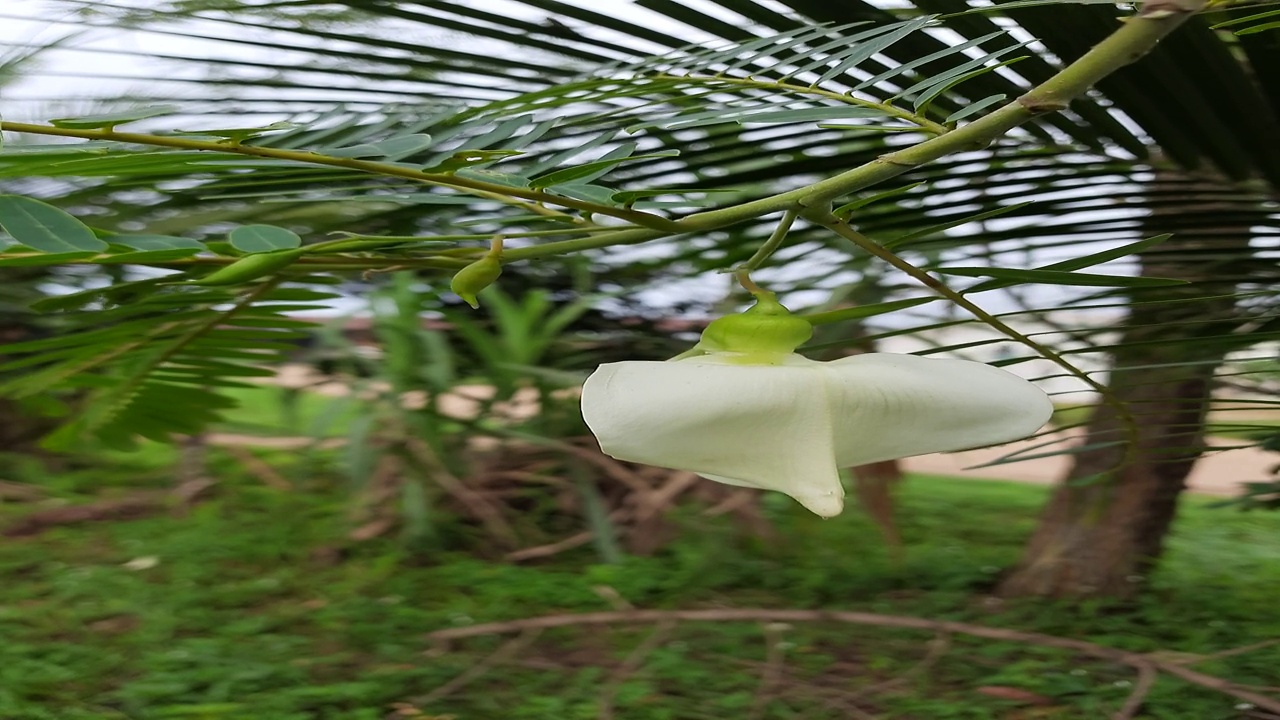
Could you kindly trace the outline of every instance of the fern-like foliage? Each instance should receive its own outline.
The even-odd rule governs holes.
[[[129,426],[132,403],[149,413],[162,394],[141,392],[152,381],[169,386],[187,346],[215,356],[208,340],[236,326],[217,318],[230,308],[251,321],[260,304],[272,313],[268,275],[291,283],[318,271],[410,267],[436,287],[498,233],[517,256],[626,229],[637,231],[834,174],[955,128],[1047,77],[1113,27],[1118,10],[1109,3],[1056,11],[1021,2],[956,16],[957,4],[940,0],[891,9],[857,1],[843,12],[815,3],[719,3],[751,19],[737,27],[681,3],[649,3],[650,11],[719,36],[707,43],[559,3],[538,3],[585,27],[581,38],[557,45],[519,19],[492,17],[464,3],[434,3],[431,14],[381,3],[367,13],[467,31],[551,58],[416,48],[346,30],[288,27],[281,31],[320,40],[351,39],[364,49],[317,61],[316,72],[335,74],[334,62],[347,63],[370,86],[393,75],[412,82],[385,91],[405,102],[314,103],[287,124],[221,128],[188,109],[177,117],[144,107],[109,116],[59,120],[66,129],[152,128],[159,137],[216,142],[222,149],[145,148],[91,140],[72,145],[8,145],[0,155],[0,178],[47,178],[31,194],[64,195],[67,208],[130,192],[156,193],[162,204],[114,203],[111,230],[128,221],[197,246],[151,245],[91,229],[110,248],[9,248],[0,263],[151,263],[183,274],[170,281],[199,283],[243,252],[221,239],[228,226],[289,225],[306,244],[265,248],[283,263],[232,288],[154,283],[159,297],[211,296],[201,315],[154,338],[140,332],[169,311],[148,305],[135,326],[89,306],[83,321],[120,323],[140,345],[108,358],[120,335],[87,335],[79,358],[107,358],[83,373],[41,346],[19,346],[16,362],[45,374],[53,388],[102,393],[104,411],[79,427],[106,435]],[[836,211],[862,232],[1057,348],[1073,370],[1105,381],[1109,357],[1146,340],[1117,340],[1114,324],[1133,306],[1216,308],[1176,320],[1187,333],[1149,341],[1175,363],[1204,362],[1182,354],[1188,342],[1238,351],[1272,338],[1274,186],[1236,184],[1245,177],[1277,177],[1273,147],[1243,148],[1234,129],[1260,136],[1274,88],[1250,69],[1271,57],[1256,33],[1225,37],[1198,20],[1143,62],[1117,75],[1066,114],[1041,117],[1009,142],[978,148],[838,201]],[[859,323],[859,333],[827,338],[812,349],[836,354],[861,343],[911,338],[911,351],[956,353],[1011,364],[1054,385],[1071,373],[1015,346],[991,355],[1007,341],[942,302],[926,302],[918,283],[847,245],[820,226],[800,221],[759,277],[818,311]],[[697,237],[675,236],[633,256],[610,244],[573,246],[595,258],[600,273],[633,288],[708,286],[711,274],[748,260],[772,229],[750,221]],[[1210,162],[1222,170],[1214,191],[1197,184],[1196,195],[1215,209],[1212,222],[1172,183],[1154,184],[1153,139],[1181,171]],[[1215,272],[1191,277],[1139,276],[1131,252],[1145,263],[1201,263]],[[1180,122],[1169,122],[1169,102],[1143,99],[1165,90],[1150,77],[1176,78],[1197,102],[1178,101]],[[1159,242],[1206,230],[1206,223],[1226,223],[1231,244]],[[190,383],[215,412],[218,382],[237,382],[234,369]],[[1064,382],[1057,390],[1065,403],[1097,401],[1089,387]],[[74,382],[96,374],[130,390],[118,394]],[[254,342],[286,342],[290,327],[255,329]],[[248,28],[256,19],[226,19],[212,6],[197,11],[212,22]],[[311,157],[246,156],[245,147],[315,154]],[[228,342],[228,365],[255,367]],[[890,314],[838,308],[851,299]],[[350,232],[345,241],[321,241],[319,232]],[[132,312],[133,304],[111,301],[107,312]],[[1258,113],[1230,113],[1231,106],[1260,108]],[[944,332],[974,330],[964,341]]]
[[[275,374],[271,367],[287,359],[312,323],[290,317],[291,312],[314,311],[320,302],[334,298],[335,294],[300,286],[281,286],[273,281],[239,290],[171,286],[159,277],[43,300],[38,309],[54,312],[59,331],[55,336],[6,345],[0,368],[0,395],[19,399],[42,397],[58,398],[72,419],[48,440],[51,447],[68,450],[87,437],[94,437],[113,447],[130,447],[137,437],[168,441],[175,434],[197,434],[235,403],[219,394],[224,388],[249,387],[244,381]]]

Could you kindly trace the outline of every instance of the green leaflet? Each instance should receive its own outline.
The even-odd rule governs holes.
[[[228,240],[235,249],[247,253],[263,253],[300,248],[302,242],[300,236],[289,230],[276,226],[260,224],[239,227],[228,234]]]
[[[16,195],[0,195],[0,224],[16,241],[29,248],[46,253],[100,252],[107,250],[107,243],[97,238],[92,229],[73,216],[56,207],[34,199]]]

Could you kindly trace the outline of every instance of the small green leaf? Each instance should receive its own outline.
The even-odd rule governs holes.
[[[201,250],[205,249],[205,245],[195,240],[183,237],[158,235],[137,235],[118,234],[109,236],[107,240],[113,244],[122,245],[140,251],[184,249],[192,249]]]
[[[124,124],[144,119],[174,114],[180,110],[175,106],[164,105],[143,107],[132,110],[100,115],[70,118],[62,118],[50,120],[50,124],[55,127],[73,129],[111,129],[118,125]]]
[[[174,134],[185,136],[220,138],[222,141],[237,144],[267,133],[284,130],[294,129],[299,126],[291,122],[281,121],[266,126],[242,128],[227,128],[190,131],[175,131]]]
[[[1170,238],[1173,234],[1161,234],[1144,240],[1080,257],[1066,260],[1050,264],[1036,269],[1042,271],[1074,271],[1104,263],[1148,250]],[[991,280],[968,288],[965,292],[979,292],[1006,287],[1011,283],[998,280]]]
[[[939,82],[923,92],[913,101],[913,107],[917,113],[925,113],[935,99],[958,85],[980,76],[994,71],[999,68],[1007,67],[1027,58],[1029,56],[1019,56],[1002,62],[965,73],[949,81]],[[1027,43],[1022,43],[1016,46],[991,55],[990,58],[996,58],[1010,51],[1021,48]]]
[[[453,173],[456,177],[518,188],[528,188],[530,184],[530,179],[518,175],[482,169],[463,168]],[[468,196],[467,200],[474,200]]]
[[[884,199],[906,193],[925,183],[922,181],[905,186],[889,190],[870,196],[854,200],[833,210],[833,214],[842,218],[846,217],[853,212],[867,206]]]
[[[1004,100],[1007,95],[1001,94],[986,97],[964,108],[953,113],[944,119],[944,124],[949,124],[966,118],[979,113],[988,108]]]
[[[17,195],[0,195],[0,226],[19,243],[35,250],[46,253],[99,252],[107,250],[107,243],[97,238],[92,229],[73,216],[53,206],[37,200]]]
[[[317,154],[339,158],[359,158],[380,157],[384,154],[373,144],[360,144],[356,145],[333,148],[328,148],[316,151]]]
[[[1234,35],[1241,36],[1250,35],[1280,28],[1280,22],[1273,21],[1259,25],[1253,26],[1235,31]]]
[[[634,156],[600,160],[554,171],[533,179],[532,188],[543,188],[558,185],[569,185],[586,183],[604,174],[614,167],[622,163],[652,159],[678,156],[680,152],[674,149],[656,153]]]
[[[611,206],[616,204],[612,199],[617,190],[598,185],[590,184],[567,184],[554,186],[546,189],[556,194],[575,199],[598,204]]]
[[[1127,276],[1118,276],[1044,270],[977,267],[943,267],[931,269],[939,274],[972,277],[989,277],[1021,283],[1034,283],[1068,286],[1114,287],[1142,288],[1147,287],[1163,287],[1188,284],[1186,281],[1173,279]]]
[[[872,304],[802,315],[804,319],[815,325],[832,323],[869,317],[888,313],[920,305],[940,299],[939,297],[920,297]]]
[[[239,227],[228,234],[228,240],[235,249],[245,253],[259,253],[295,249],[300,247],[302,243],[300,236],[289,230],[275,226],[262,224],[257,224]]]
[[[425,134],[412,134],[390,138],[372,144],[379,149],[385,157],[402,157],[416,153],[431,147],[433,143],[432,136]]]
[[[392,157],[397,158],[412,154],[431,147],[432,139],[430,135],[420,134],[412,134],[391,138],[373,143],[365,143],[349,146],[319,150],[318,153],[333,157],[350,158]]]
[[[432,166],[421,169],[425,173],[453,173],[460,169],[475,165],[491,163],[505,158],[523,154],[521,151],[509,150],[461,150]]]
[[[1215,24],[1210,27],[1215,30],[1256,21],[1266,18],[1280,16],[1280,10],[1271,10],[1236,18]]]

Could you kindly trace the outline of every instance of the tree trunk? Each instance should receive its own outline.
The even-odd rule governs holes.
[[[1139,426],[1133,436],[1113,406],[1099,405],[1087,427],[1084,447],[1112,443],[1075,454],[1072,468],[1054,493],[1017,567],[1004,580],[998,591],[1006,596],[1092,597],[1128,598],[1139,592],[1162,551],[1188,476],[1203,449],[1205,419],[1210,408],[1214,372],[1233,346],[1212,337],[1240,327],[1233,297],[1234,281],[1215,281],[1215,277],[1237,277],[1220,263],[1241,263],[1249,259],[1249,222],[1239,222],[1239,205],[1231,206],[1229,216],[1217,201],[1232,187],[1220,182],[1188,183],[1188,178],[1164,171],[1151,186],[1167,202],[1152,213],[1148,227],[1154,232],[1176,232],[1174,238],[1140,258],[1142,276],[1186,279],[1192,284],[1136,293],[1112,360],[1111,390],[1133,413]],[[1126,458],[1128,440],[1134,445]]]
[[[901,482],[904,474],[899,460],[890,460],[853,467],[852,472],[855,494],[862,509],[875,522],[881,533],[891,558],[900,565],[905,561],[903,542],[896,521],[896,503],[894,491]]]
[[[1160,555],[1187,477],[1200,455],[1214,365],[1190,368],[1154,371],[1133,387],[1117,383],[1115,390],[1122,400],[1141,412],[1135,460],[1113,471],[1123,461],[1124,446],[1112,446],[1079,454],[1064,483],[1057,488],[1042,516],[1039,528],[1026,547],[1021,563],[1000,587],[1001,594],[1064,597],[1130,597],[1137,591]],[[1114,441],[1126,432],[1112,407],[1102,405],[1095,414],[1085,441],[1089,445]]]

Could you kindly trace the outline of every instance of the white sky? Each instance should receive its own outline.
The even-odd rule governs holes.
[[[0,0],[0,59],[22,46],[38,46],[75,34],[61,47],[43,53],[37,71],[7,90],[1,99],[6,117],[12,120],[39,120],[87,107],[86,98],[118,98],[133,95],[160,96],[177,100],[190,95],[180,78],[199,78],[204,71],[198,62],[176,63],[158,58],[166,54],[203,61],[227,57],[276,65],[304,66],[313,56],[300,53],[293,64],[287,52],[219,41],[217,37],[256,38],[272,37],[271,33],[212,22],[167,25],[172,29],[183,29],[195,38],[123,28],[100,27],[87,30],[76,18],[72,4],[50,0]],[[424,45],[466,43],[468,52],[487,41],[406,22],[389,21],[379,26],[393,28],[397,40]],[[496,13],[539,20],[545,15],[508,0],[472,0],[470,5]],[[633,5],[629,0],[610,0],[610,12],[616,16],[675,25],[672,21]],[[726,17],[725,9],[699,0],[685,0],[710,14]],[[111,0],[114,5],[147,6],[151,0]],[[698,31],[680,26],[679,34],[696,39]],[[599,3],[588,0],[568,0],[574,4],[599,7]],[[642,49],[658,52],[657,45]]]

